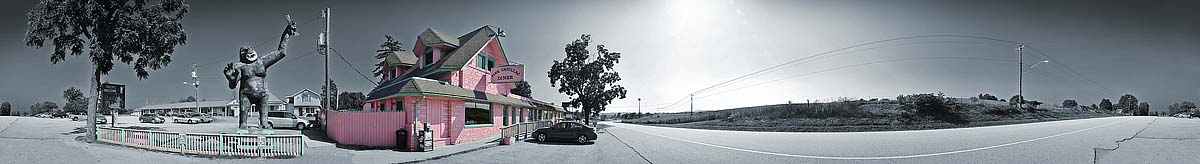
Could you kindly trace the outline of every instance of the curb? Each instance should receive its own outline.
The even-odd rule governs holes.
[[[408,164],[417,163],[434,160],[440,159],[456,155],[463,154],[471,152],[490,148],[499,146],[499,142],[491,141],[490,141],[479,147],[474,148],[465,150],[463,151],[451,153],[449,154],[441,155],[429,158],[410,161],[395,163],[398,164]]]

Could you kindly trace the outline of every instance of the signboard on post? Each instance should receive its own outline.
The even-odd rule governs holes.
[[[499,66],[491,70],[492,77],[491,81],[494,83],[510,83],[515,82],[524,81],[524,77],[523,75],[524,69],[524,65],[505,65],[503,66]]]

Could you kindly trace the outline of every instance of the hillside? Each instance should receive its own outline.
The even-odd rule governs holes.
[[[655,114],[639,118],[622,120],[621,122],[628,123],[675,127],[709,129],[756,131],[814,131],[829,132],[910,130],[973,127],[1085,118],[1114,116],[1111,114],[1073,109],[1045,108],[1035,108],[1017,109],[1006,102],[968,98],[948,98],[938,97],[934,99],[946,110],[928,110],[923,106],[917,107],[913,101],[907,101],[883,99],[863,100],[846,100],[824,103],[779,104],[690,113],[673,113]]]

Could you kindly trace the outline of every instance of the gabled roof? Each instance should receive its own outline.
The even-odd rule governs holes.
[[[460,39],[454,38],[442,33],[436,31],[428,27],[425,31],[418,35],[418,40],[427,45],[447,45],[455,47],[459,46]]]
[[[415,65],[418,60],[418,59],[415,54],[409,51],[396,51],[391,55],[387,56],[385,59],[388,65],[409,65],[407,66]]]
[[[318,100],[310,102],[306,102],[299,100],[297,100],[293,102],[293,106],[320,106],[320,94],[317,93],[306,88],[293,94],[289,96],[286,97],[289,97],[296,98],[302,94],[309,93],[307,94],[311,94]]]
[[[317,93],[307,88],[306,88],[304,89],[303,89],[293,94],[288,96],[289,97],[295,97],[306,92],[314,94],[318,94]]]
[[[451,52],[442,59],[440,63],[434,67],[454,69],[460,69],[465,66],[468,62],[490,42],[496,33],[491,27],[490,25],[486,25],[474,31],[460,37],[458,38],[462,42],[460,47]]]
[[[518,99],[500,95],[471,90],[450,84],[447,82],[417,77],[413,77],[400,80],[394,80],[389,83],[376,88],[370,92],[366,101],[373,101],[398,96],[433,96],[455,98],[459,98],[476,101],[481,101],[529,107],[533,107],[533,105],[525,101]]]
[[[474,56],[484,48],[492,39],[496,33],[489,24],[480,28],[459,38],[465,39],[467,40],[462,40],[462,45],[446,55],[444,55],[436,62],[426,67],[423,67],[419,69],[413,69],[403,74],[399,79],[410,77],[427,77],[432,74],[443,71],[453,71],[460,70],[468,64]]]

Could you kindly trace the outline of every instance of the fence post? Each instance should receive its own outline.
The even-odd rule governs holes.
[[[188,144],[186,140],[187,136],[187,134],[185,133],[180,133],[180,139],[177,139],[177,141],[182,141],[186,143],[179,144],[181,142],[176,142],[177,144],[181,145],[180,148],[180,153],[186,155],[186,151]]]
[[[258,157],[263,157],[264,155],[263,148],[265,140],[265,136],[260,135],[260,136],[257,137],[257,140],[255,148],[256,149],[258,153]]]
[[[129,146],[125,143],[127,143],[127,139],[126,141],[125,137],[129,131],[125,129],[120,129],[119,133],[116,134],[120,135],[119,140],[120,144],[118,145]],[[115,136],[114,138],[116,138]]]
[[[222,134],[217,134],[219,145],[218,143],[216,147],[213,148],[217,149],[217,156],[220,156],[224,150],[223,147],[224,143],[225,145],[224,139],[224,135]]]
[[[155,143],[154,136],[155,136],[153,131],[149,131],[149,138],[148,136],[149,144],[149,148],[152,150],[156,150],[156,148],[155,148],[157,144]]]

